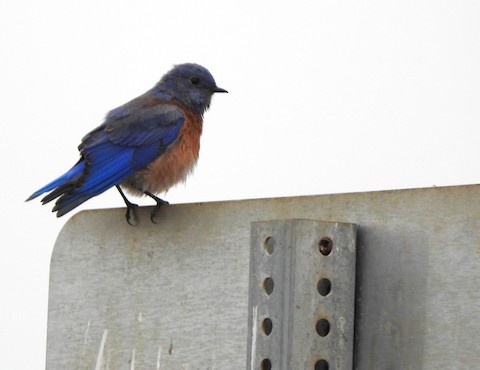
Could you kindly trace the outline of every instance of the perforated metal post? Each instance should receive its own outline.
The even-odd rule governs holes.
[[[247,368],[253,370],[295,369],[316,370],[339,369],[352,369],[353,359],[355,276],[355,258],[356,226],[352,224],[324,222],[305,220],[288,220],[284,221],[252,222],[251,239],[249,297],[249,336]]]

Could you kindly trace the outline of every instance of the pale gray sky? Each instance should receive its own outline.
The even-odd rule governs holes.
[[[55,238],[72,213],[59,220],[37,201],[22,203],[28,195],[72,166],[78,160],[77,146],[83,135],[101,123],[104,113],[149,89],[174,63],[195,62],[206,66],[230,94],[215,96],[210,111],[206,114],[199,165],[187,184],[171,190],[165,198],[174,203],[364,191],[478,183],[480,100],[480,3],[476,1],[297,1],[293,2],[263,1],[80,1],[3,1],[0,6],[0,109],[4,131],[0,157],[4,180],[1,185],[3,238],[0,260],[2,349],[0,359],[0,369],[43,369],[45,361],[49,261]],[[114,189],[86,203],[78,209],[124,207],[121,199]]]

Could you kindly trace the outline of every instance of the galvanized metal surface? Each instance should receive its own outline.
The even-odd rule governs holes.
[[[123,209],[82,212],[71,219],[59,235],[52,255],[47,346],[47,369],[244,369],[247,357],[248,285],[250,249],[250,223],[255,221],[302,218],[359,224],[357,243],[356,316],[354,363],[356,369],[475,369],[479,364],[480,321],[480,185],[454,187],[197,204],[167,206],[159,213],[159,225],[150,224],[149,209],[140,209],[140,226],[133,228],[126,224]]]
[[[292,220],[290,221],[279,221],[257,222],[252,224],[252,236],[250,260],[249,326],[247,369],[253,370],[270,368],[286,370],[291,369],[352,369],[354,332],[355,254],[356,225],[306,220]]]

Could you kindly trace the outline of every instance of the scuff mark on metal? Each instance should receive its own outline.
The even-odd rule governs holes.
[[[172,355],[173,351],[173,341],[171,338],[171,340],[168,352],[169,355]]]
[[[131,363],[130,370],[135,370],[135,359],[136,349],[134,348],[132,352]]]
[[[85,355],[85,351],[88,339],[88,334],[91,323],[91,322],[89,319],[87,325],[84,336],[84,339],[82,353],[83,358]]]
[[[160,366],[161,354],[162,348],[160,344],[158,350],[157,354],[156,369],[156,370],[160,370]]]
[[[252,313],[252,351],[250,367],[251,370],[254,370],[255,361],[256,357],[256,351],[257,343],[256,345],[257,339],[257,334],[258,328],[257,330],[258,322],[257,324],[258,318],[258,306],[253,306]]]
[[[99,348],[95,370],[100,370],[101,368],[104,350],[105,345],[108,333],[108,329],[106,328],[103,333]]]

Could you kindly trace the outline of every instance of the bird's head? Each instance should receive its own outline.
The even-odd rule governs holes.
[[[207,69],[197,64],[189,63],[177,65],[163,76],[159,83],[156,85],[155,90],[159,91],[166,92],[190,109],[202,115],[209,107],[212,95],[217,92],[228,92],[217,86],[213,77]]]

